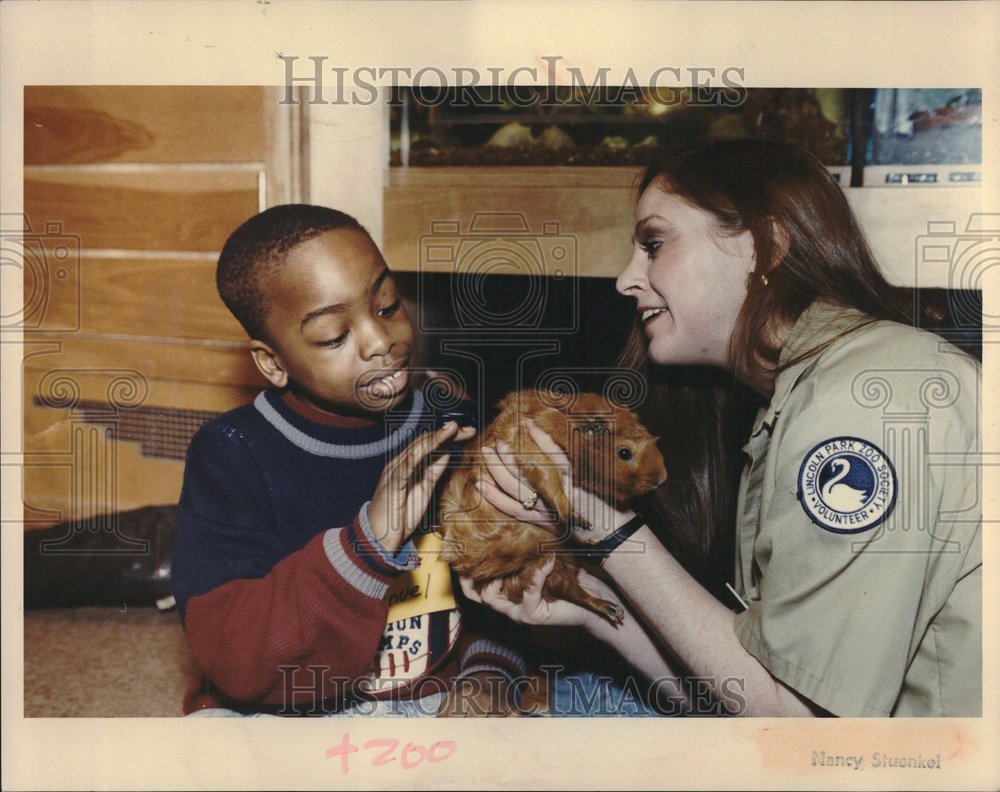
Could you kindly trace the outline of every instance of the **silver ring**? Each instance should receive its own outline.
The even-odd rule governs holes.
[[[539,498],[539,493],[532,491],[530,495],[521,502],[521,505],[527,510],[533,510]]]

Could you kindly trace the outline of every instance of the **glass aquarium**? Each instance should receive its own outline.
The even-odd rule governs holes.
[[[786,140],[804,146],[831,167],[850,164],[851,97],[849,90],[816,88],[742,89],[612,88],[552,86],[506,88],[487,86],[421,93],[421,88],[394,88],[390,105],[390,165],[395,167],[490,166],[640,166],[665,153],[705,141],[751,137]]]
[[[393,88],[390,105],[390,167],[642,166],[660,156],[700,142],[741,138],[775,139],[795,143],[816,155],[843,184],[920,185],[979,183],[981,179],[982,89],[709,88],[687,89],[556,86],[479,86],[447,89]]]

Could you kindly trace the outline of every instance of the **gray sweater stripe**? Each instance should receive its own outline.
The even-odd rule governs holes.
[[[388,589],[388,584],[378,580],[357,566],[344,551],[341,542],[341,528],[328,529],[323,538],[324,549],[331,564],[338,573],[357,591],[374,599],[382,599]]]
[[[268,401],[263,391],[254,399],[254,405],[264,418],[292,443],[308,453],[318,456],[347,459],[364,459],[387,454],[398,448],[413,435],[424,406],[424,398],[420,389],[415,389],[411,412],[403,424],[383,439],[360,445],[331,443],[319,440],[298,429],[283,417]]]

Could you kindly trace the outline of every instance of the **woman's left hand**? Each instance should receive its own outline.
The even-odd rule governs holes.
[[[483,479],[478,486],[485,499],[498,510],[515,519],[544,527],[561,539],[565,536],[551,507],[538,497],[532,509],[526,508],[521,498],[532,489],[520,476],[515,458],[509,446],[500,442],[495,451],[485,446],[483,452],[492,481]],[[527,424],[531,438],[561,472],[562,483],[575,513],[585,520],[585,525],[570,525],[571,537],[582,543],[598,541],[611,534],[635,515],[633,511],[620,511],[597,496],[574,485],[569,459],[561,447],[546,433],[528,419]]]
[[[541,594],[546,579],[555,566],[555,557],[551,556],[539,569],[534,572],[524,589],[521,601],[516,603],[508,599],[502,591],[503,581],[499,579],[489,582],[478,591],[471,577],[459,576],[461,588],[468,599],[485,605],[516,622],[521,624],[537,626],[580,626],[591,629],[596,621],[603,621],[600,617],[580,606],[565,600],[548,601]],[[577,573],[581,584],[589,593],[619,603],[619,598],[608,585],[581,569]]]
[[[516,692],[506,677],[492,671],[482,671],[469,674],[456,682],[438,711],[436,717],[517,717],[523,714],[515,704]]]

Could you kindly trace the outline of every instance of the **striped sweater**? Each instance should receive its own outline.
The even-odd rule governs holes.
[[[519,652],[471,628],[469,615],[455,609],[388,622],[390,585],[419,562],[411,539],[394,555],[381,546],[367,518],[367,506],[386,463],[418,433],[442,423],[419,389],[396,410],[377,421],[336,416],[305,405],[289,392],[264,390],[255,401],[204,424],[189,445],[177,520],[172,579],[185,634],[206,679],[185,697],[184,712],[211,706],[286,714],[325,711],[341,707],[357,694],[417,696],[446,688],[457,674],[492,668],[513,677],[525,671]]]

